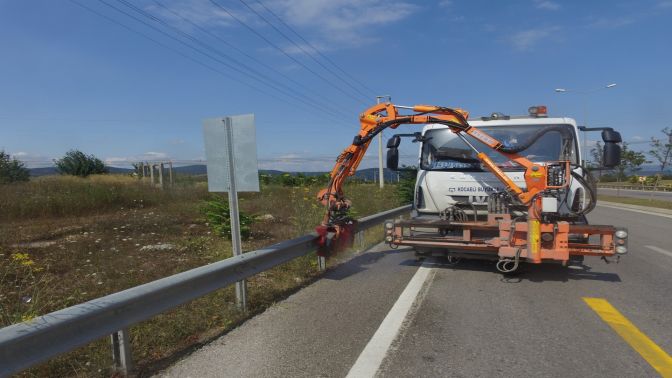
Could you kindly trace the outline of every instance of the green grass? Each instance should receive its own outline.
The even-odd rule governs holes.
[[[620,203],[633,205],[653,207],[657,208],[668,209],[672,210],[672,201],[657,200],[655,199],[651,200],[639,198],[622,197],[603,195],[598,195],[598,204],[600,200],[604,201]]]
[[[203,180],[180,180],[172,190],[161,191],[137,179],[125,176],[104,175],[86,178],[62,177],[45,177],[21,184],[0,186],[0,326],[5,326],[229,257],[231,253],[230,241],[214,235],[200,209],[210,195]],[[235,307],[233,288],[225,288],[130,328],[133,357],[140,374],[147,374],[172,355],[225,332],[248,317],[261,311],[319,276],[316,257],[310,254],[255,276],[249,280],[249,314],[240,313]],[[269,184],[258,193],[242,193],[240,199],[241,209],[252,216],[271,215],[271,219],[254,223],[250,240],[243,242],[243,250],[250,251],[310,232],[321,220],[324,210],[314,199],[320,187],[287,187]],[[29,376],[111,376],[109,340],[103,339],[37,366],[21,375]],[[399,206],[394,186],[390,185],[381,191],[373,184],[353,184],[346,185],[345,192],[352,200],[357,218]],[[366,246],[374,244],[382,238],[382,230],[375,228],[364,233]],[[143,250],[144,246],[169,243],[174,247],[167,250]],[[350,256],[345,254],[330,261],[329,266]]]

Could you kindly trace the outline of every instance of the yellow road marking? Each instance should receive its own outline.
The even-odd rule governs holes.
[[[583,299],[600,317],[605,322],[648,362],[662,377],[668,378],[672,378],[672,357],[656,344],[647,336],[643,333],[605,299],[599,298],[590,298],[584,297]]]

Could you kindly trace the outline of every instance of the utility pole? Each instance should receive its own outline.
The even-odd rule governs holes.
[[[380,189],[384,189],[384,178],[383,155],[383,147],[382,130],[378,135],[378,147],[379,145],[378,153],[379,185]],[[391,102],[391,95],[384,95],[382,96],[376,96],[377,104],[380,104],[382,99],[387,99],[388,102]]]

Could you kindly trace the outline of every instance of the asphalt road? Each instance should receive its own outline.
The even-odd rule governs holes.
[[[569,269],[558,266],[527,266],[523,274],[507,278],[495,272],[494,264],[485,262],[464,262],[454,267],[428,260],[420,267],[410,250],[391,250],[381,245],[330,271],[321,279],[177,363],[159,375],[173,377],[269,377],[274,376],[329,377],[366,376],[360,372],[372,369],[378,376],[401,377],[433,376],[452,377],[602,377],[658,377],[657,371],[583,301],[583,297],[604,298],[663,350],[672,353],[672,216],[651,215],[599,206],[589,217],[591,222],[627,226],[630,231],[630,253],[618,263],[607,264],[596,258],[587,258],[583,269]]]
[[[613,196],[617,196],[648,199],[651,198],[658,200],[672,201],[672,192],[655,191],[653,193],[649,191],[620,189],[598,188],[598,194]]]

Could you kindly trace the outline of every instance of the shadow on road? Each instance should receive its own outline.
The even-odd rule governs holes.
[[[433,258],[420,262],[413,260],[407,260],[401,263],[405,265],[417,266],[424,264],[429,267],[457,271],[468,271],[483,272],[502,275],[501,281],[507,283],[519,283],[523,281],[536,282],[544,282],[549,281],[566,282],[572,280],[591,280],[609,282],[621,282],[620,275],[613,273],[592,271],[592,267],[584,264],[570,268],[562,266],[558,264],[545,264],[537,265],[522,263],[517,273],[513,274],[503,274],[498,272],[495,267],[495,262],[491,261],[471,259],[462,259],[458,264],[449,264],[446,260],[439,258]]]
[[[400,249],[393,250],[387,249],[379,251],[367,251],[349,260],[329,268],[329,270],[319,279],[341,280],[356,274],[367,270],[367,266],[373,264],[385,256],[400,253],[407,253],[412,249],[408,248],[398,248]]]

